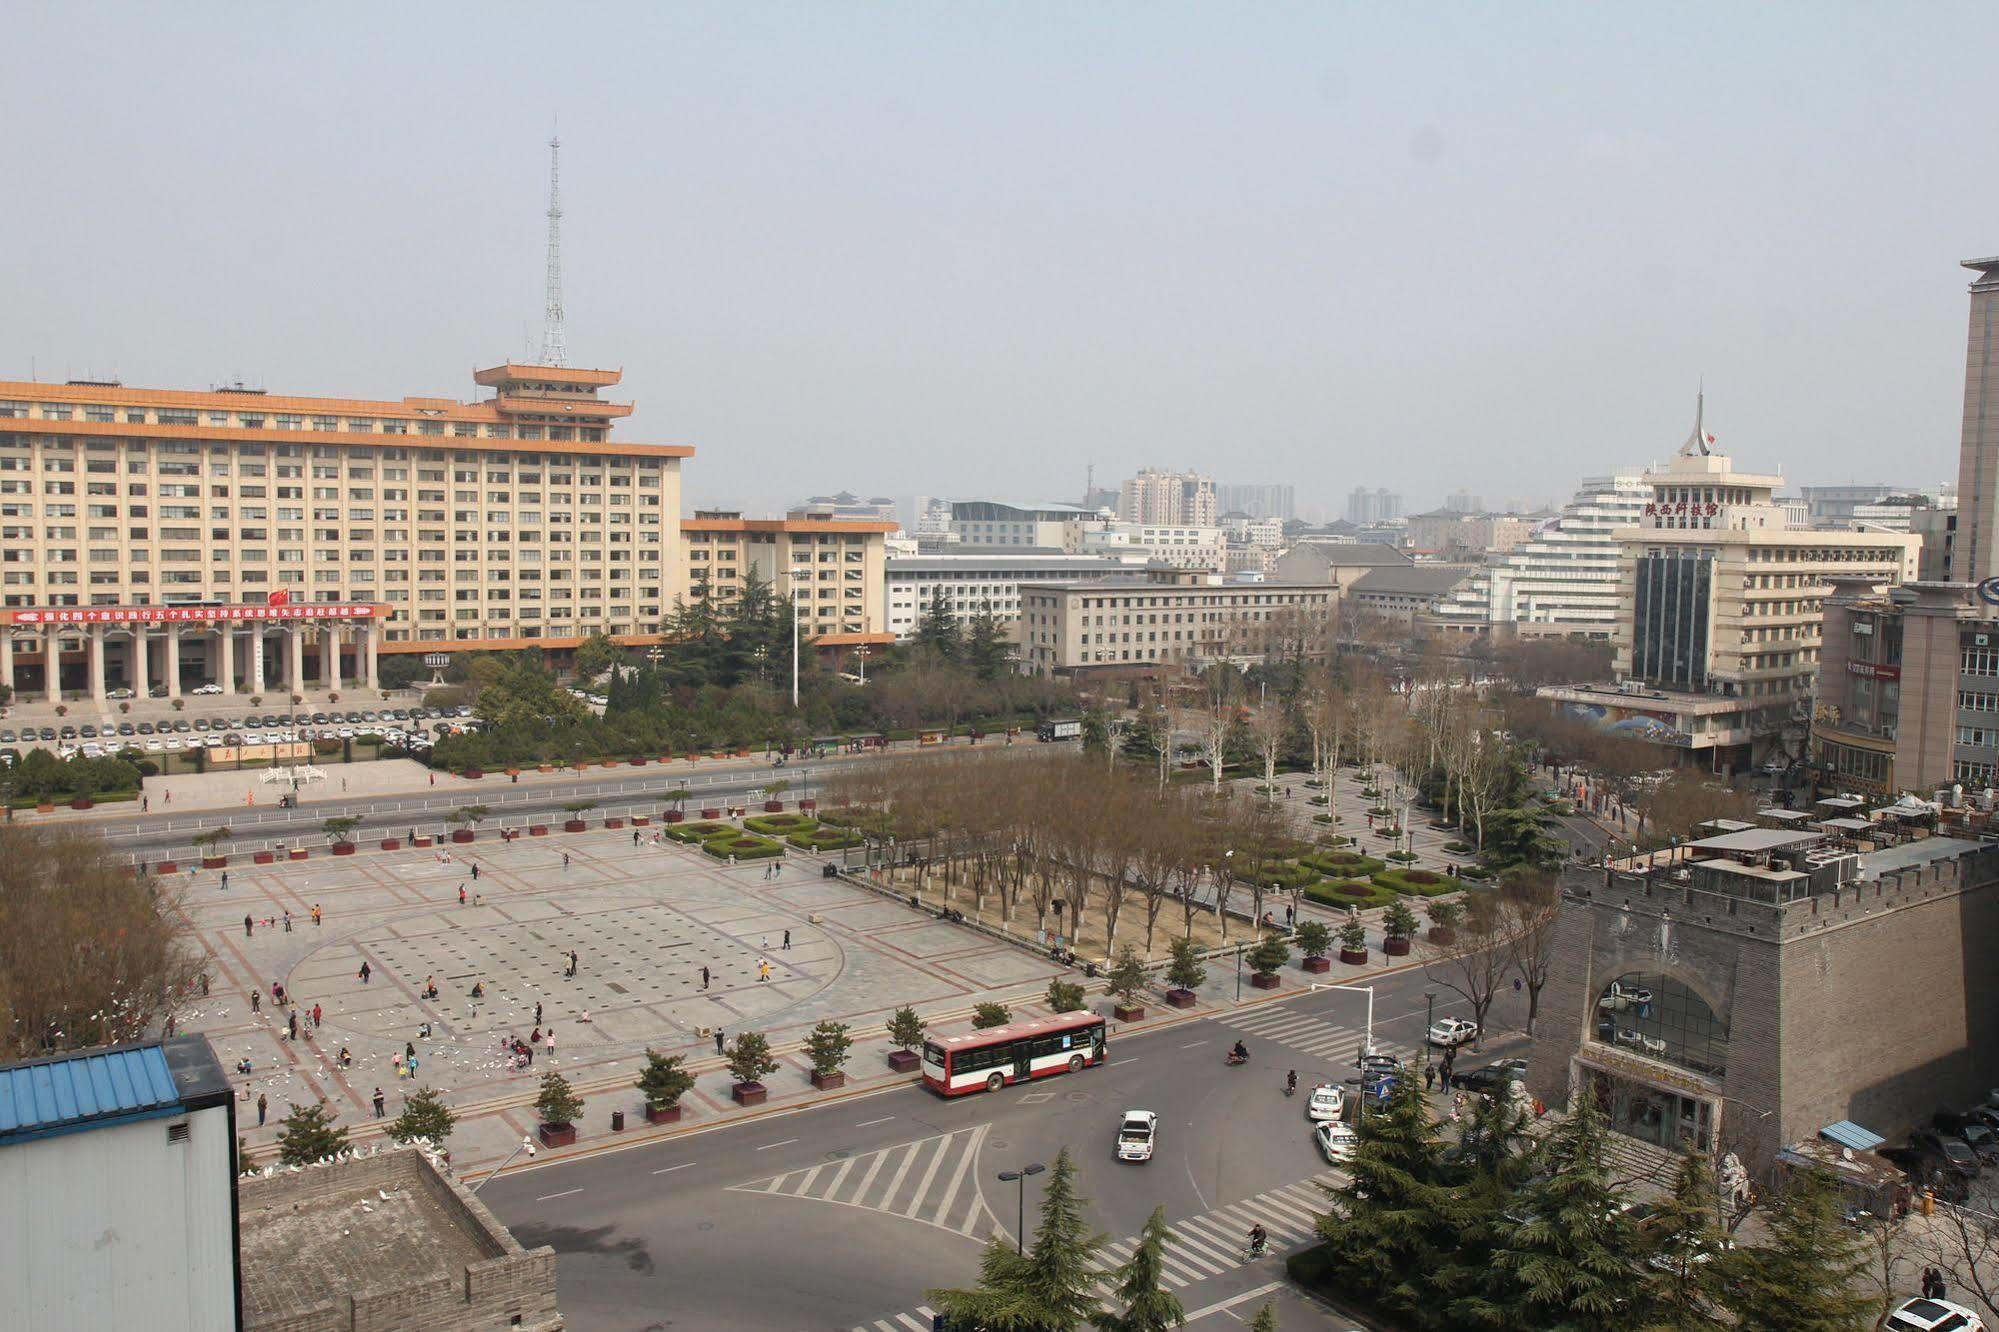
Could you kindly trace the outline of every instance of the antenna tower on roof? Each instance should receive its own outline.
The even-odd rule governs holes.
[[[540,353],[540,364],[560,367],[566,364],[566,333],[562,294],[560,247],[560,223],[562,214],[559,202],[559,136],[549,140],[550,158],[550,185],[547,217],[545,318]]]

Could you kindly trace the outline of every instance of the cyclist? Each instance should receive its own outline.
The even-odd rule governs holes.
[[[1249,1250],[1252,1256],[1260,1256],[1265,1252],[1267,1244],[1267,1235],[1263,1227],[1259,1224],[1251,1227],[1249,1231]]]

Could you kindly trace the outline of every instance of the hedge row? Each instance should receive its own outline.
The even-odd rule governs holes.
[[[1367,856],[1356,851],[1336,849],[1316,852],[1302,858],[1302,863],[1327,876],[1338,878],[1342,877],[1365,878],[1372,877],[1387,867],[1383,860]]]
[[[774,836],[782,836],[787,834],[809,832],[817,828],[819,822],[809,815],[788,813],[750,815],[742,820],[743,827],[752,831]]]
[[[668,825],[664,830],[668,837],[678,842],[692,844],[720,834],[738,832],[733,826],[725,823],[709,821]]]
[[[712,836],[702,841],[701,846],[704,853],[720,860],[726,860],[732,857],[739,861],[753,859],[777,857],[783,855],[783,844],[769,838],[749,833],[737,833],[732,830],[727,834]]]
[[[1244,882],[1256,882],[1267,886],[1275,885],[1284,890],[1298,890],[1316,882],[1322,877],[1321,872],[1300,864],[1280,861],[1267,863],[1256,868],[1252,875],[1237,874],[1237,878]]]
[[[1463,886],[1458,879],[1431,871],[1405,868],[1388,868],[1372,875],[1375,884],[1402,894],[1426,897],[1436,897],[1458,891]]]
[[[1304,896],[1319,903],[1343,909],[1350,906],[1364,910],[1386,905],[1395,900],[1397,895],[1393,891],[1366,880],[1349,880],[1341,882],[1326,881],[1304,888]]]
[[[824,828],[791,833],[785,839],[790,845],[799,849],[819,852],[852,848],[862,845],[862,838],[857,834],[847,830]]]

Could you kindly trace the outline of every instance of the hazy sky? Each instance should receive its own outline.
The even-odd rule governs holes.
[[[684,471],[687,504],[769,510],[826,489],[1076,498],[1089,460],[1109,484],[1139,465],[1197,466],[1229,481],[1295,480],[1303,507],[1339,512],[1352,485],[1392,486],[1421,508],[1464,486],[1492,500],[1565,496],[1581,473],[1668,455],[1687,435],[1698,376],[1722,450],[1797,481],[1954,479],[1964,361],[1966,257],[1999,252],[1988,6],[834,4],[96,5],[16,2],[0,89],[0,378],[116,376],[135,386],[202,387],[236,377],[279,393],[472,396],[471,369],[520,354],[540,323],[547,136],[560,116],[570,363],[624,367],[630,438],[697,446]]]

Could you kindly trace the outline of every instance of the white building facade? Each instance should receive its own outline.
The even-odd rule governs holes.
[[[886,568],[887,626],[900,642],[914,637],[919,623],[941,590],[961,628],[986,610],[1010,627],[1020,614],[1019,584],[1026,582],[1108,577],[1127,572],[1135,578],[1143,576],[1144,561],[1091,555],[984,553],[889,558]]]

